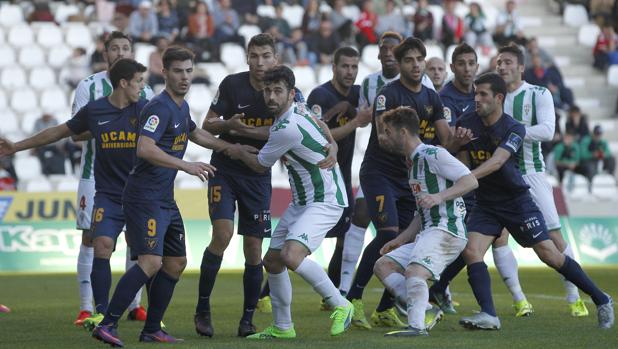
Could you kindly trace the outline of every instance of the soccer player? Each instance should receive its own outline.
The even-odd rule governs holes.
[[[530,247],[544,263],[553,268],[591,297],[597,306],[599,327],[604,328],[612,328],[614,321],[613,299],[598,288],[588,277],[577,262],[560,252],[549,238],[543,216],[534,202],[517,164],[520,158],[526,131],[525,126],[503,112],[503,105],[507,90],[505,81],[495,73],[487,73],[480,76],[475,82],[476,113],[464,117],[457,123],[470,129],[473,134],[472,140],[460,151],[459,156],[470,164],[473,173],[479,182],[479,188],[475,191],[477,202],[468,220],[468,242],[464,251],[464,258],[468,267],[469,282],[482,311],[478,313],[461,319],[460,324],[467,328],[476,329],[499,329],[501,325],[495,310],[491,292],[490,277],[483,259],[485,253],[505,227],[521,246]]]
[[[138,340],[144,342],[156,342],[175,343],[180,341],[161,329],[161,321],[172,296],[176,284],[186,265],[185,233],[182,218],[174,199],[174,180],[179,169],[206,181],[216,170],[212,165],[199,162],[187,162],[182,160],[188,140],[217,151],[227,151],[229,144],[196,127],[189,114],[189,107],[184,98],[191,85],[194,55],[186,49],[172,46],[164,51],[162,59],[165,90],[150,101],[141,112],[139,123],[140,133],[138,138],[135,164],[127,180],[122,199],[123,214],[126,219],[127,233],[134,257],[138,259],[137,264],[127,271],[119,281],[104,318],[92,333],[93,337],[113,346],[124,346],[117,333],[118,321],[136,293],[143,285],[149,282],[149,308],[147,320]]]
[[[390,332],[385,336],[412,336],[427,335],[425,328],[425,311],[428,305],[429,295],[427,280],[431,279],[438,280],[443,269],[460,255],[466,244],[466,231],[464,220],[466,209],[462,195],[475,189],[478,185],[477,180],[463,164],[443,148],[422,143],[418,135],[419,129],[419,121],[416,112],[408,107],[401,107],[387,112],[382,115],[383,128],[378,140],[382,146],[395,152],[406,155],[410,164],[409,169],[409,183],[416,199],[418,214],[410,225],[396,238],[385,244],[381,251],[384,256],[377,261],[374,270],[376,274],[393,295],[403,304],[407,304],[408,320],[408,329]]]
[[[400,68],[400,78],[383,87],[376,98],[373,107],[373,115],[371,135],[360,172],[360,183],[364,193],[371,219],[377,231],[376,236],[365,249],[351,289],[347,296],[355,306],[353,326],[370,330],[371,326],[365,317],[362,296],[364,288],[370,280],[375,262],[380,256],[381,247],[410,225],[415,207],[414,198],[407,181],[406,158],[380,146],[377,137],[381,127],[381,114],[388,110],[401,106],[410,106],[418,113],[420,121],[419,135],[424,143],[436,142],[436,132],[445,144],[451,140],[450,129],[443,115],[443,106],[436,92],[422,85],[421,81],[424,71],[426,50],[424,44],[418,39],[408,38],[394,48],[393,52]],[[372,321],[375,325],[406,326],[395,314],[393,298],[386,292],[372,316]]]
[[[302,277],[331,306],[335,309],[332,315],[331,335],[339,335],[349,327],[354,308],[339,292],[320,265],[306,257],[319,247],[327,232],[332,229],[339,220],[347,203],[347,196],[341,173],[336,165],[337,146],[325,124],[317,119],[306,109],[306,104],[294,104],[294,90],[295,78],[291,70],[284,66],[278,66],[268,71],[264,79],[264,98],[271,115],[276,119],[267,142],[257,156],[246,151],[241,154],[241,160],[256,172],[265,172],[281,158],[289,171],[293,201],[281,218],[272,236],[268,251],[263,260],[268,274],[274,323],[263,331],[247,337],[252,339],[295,338],[296,334],[291,316],[292,287],[287,269],[292,270]]]
[[[522,149],[522,155],[519,159],[519,169],[523,176],[524,181],[530,186],[530,194],[541,212],[547,225],[549,237],[555,244],[559,251],[570,258],[574,258],[572,249],[564,239],[561,232],[561,225],[554,201],[553,190],[545,176],[545,165],[541,149],[541,142],[552,140],[554,136],[555,120],[555,114],[553,101],[551,93],[544,87],[532,85],[522,80],[522,75],[524,68],[524,55],[521,49],[514,45],[500,48],[498,52],[497,69],[498,74],[505,80],[507,87],[507,93],[504,104],[504,112],[525,126],[526,132]],[[567,294],[566,298],[572,317],[588,316],[588,310],[579,295],[577,287],[572,283],[563,278],[564,285]],[[513,272],[506,275],[501,272],[502,279],[517,280],[517,261],[513,258],[505,260],[514,266],[506,269]],[[501,248],[508,248],[508,235],[506,234],[494,244],[494,252],[497,244]],[[514,299],[516,309],[518,299]]]
[[[362,189],[359,187],[356,193],[353,207],[352,222],[349,229],[345,234],[341,271],[341,280],[339,288],[342,293],[347,294],[351,287],[354,275],[355,268],[362,250],[364,242],[365,232],[370,222],[370,216],[367,210],[367,206]],[[381,70],[371,74],[364,78],[362,82],[358,105],[363,106],[368,105],[371,110],[379,90],[387,84],[395,80],[399,79],[399,67],[393,53],[393,48],[402,42],[403,38],[399,33],[388,31],[382,34],[378,43],[379,49],[378,59],[381,64]],[[424,74],[422,80],[422,84],[428,88],[433,89],[433,85],[428,76]]]
[[[45,130],[27,139],[12,145],[6,143],[11,152],[21,151],[52,143],[66,137],[89,133],[95,141],[95,171],[96,193],[94,199],[94,219],[90,229],[93,239],[95,262],[101,267],[92,269],[92,279],[97,281],[93,290],[96,314],[84,320],[84,324],[94,320],[93,328],[101,319],[107,308],[112,276],[109,261],[114,249],[117,239],[125,224],[121,203],[122,191],[134,161],[136,142],[138,116],[147,101],[139,98],[144,86],[144,77],[145,67],[131,59],[119,59],[112,66],[108,73],[111,84],[114,90],[109,97],[104,97],[90,102],[76,113],[68,122]]]
[[[97,280],[91,280],[91,274],[93,269],[105,270],[105,263],[99,263],[95,257],[92,244],[91,217],[93,209],[95,190],[94,170],[95,156],[95,140],[78,137],[74,140],[82,140],[81,172],[77,196],[77,229],[82,230],[82,243],[79,250],[77,268],[77,277],[79,285],[80,301],[80,312],[74,324],[81,326],[84,320],[93,315],[93,290],[100,287],[95,284]],[[72,115],[74,115],[89,102],[108,96],[112,93],[113,88],[107,71],[101,71],[90,76],[80,82],[75,91],[75,95],[72,107]],[[109,67],[120,58],[133,58],[133,49],[131,39],[121,32],[112,31],[105,40],[103,56]],[[144,308],[140,306],[141,294],[141,289],[129,307],[128,319],[145,321],[146,315]],[[150,100],[154,95],[152,89],[145,84],[140,97]],[[126,269],[130,268],[136,263],[130,259],[130,248],[127,248]]]
[[[358,104],[359,99],[360,85],[354,85],[358,71],[359,53],[355,48],[347,46],[335,50],[332,67],[333,75],[331,80],[317,87],[311,91],[307,100],[307,104],[316,117],[323,120],[327,124],[334,139],[338,145],[337,161],[340,167],[348,196],[349,207],[345,208],[342,217],[334,228],[327,233],[326,237],[337,237],[336,247],[328,267],[328,276],[336,286],[340,286],[341,269],[344,235],[349,230],[352,211],[352,175],[351,170],[355,144],[356,128],[367,126],[371,120],[371,110],[365,106],[360,108]],[[322,308],[328,306],[323,300]]]
[[[429,77],[436,91],[441,90],[443,86],[447,76],[446,67],[445,62],[441,58],[433,57],[427,60],[426,69],[427,74]]]
[[[219,175],[209,181],[209,212],[213,227],[211,240],[204,252],[200,269],[199,294],[194,320],[196,331],[199,335],[211,337],[214,335],[211,313],[210,298],[224,253],[234,233],[234,217],[237,205],[239,210],[238,234],[242,235],[245,257],[245,269],[243,277],[244,298],[243,311],[237,334],[243,337],[255,333],[255,327],[252,322],[263,278],[262,259],[262,239],[270,237],[271,231],[270,205],[272,188],[270,171],[256,172],[240,161],[234,160],[221,153],[212,153],[212,164],[217,167]],[[258,34],[249,41],[247,52],[247,60],[249,71],[227,76],[221,83],[202,126],[206,130],[228,142],[250,145],[259,149],[265,144],[274,119],[268,112],[262,92],[264,85],[263,80],[265,72],[276,65],[278,58],[273,37],[268,34]]]

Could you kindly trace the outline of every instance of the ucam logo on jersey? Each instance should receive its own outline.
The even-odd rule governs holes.
[[[159,120],[158,116],[154,115],[151,115],[147,120],[144,126],[144,130],[151,132],[155,132],[159,124]]]
[[[506,143],[506,146],[510,147],[514,152],[518,151],[522,144],[522,138],[517,134],[513,132],[508,136],[508,138]]]

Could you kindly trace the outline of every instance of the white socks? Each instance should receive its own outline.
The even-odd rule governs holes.
[[[287,330],[293,327],[291,315],[292,287],[287,268],[283,272],[276,274],[269,273],[268,277],[274,324],[278,328],[282,330]]]
[[[579,296],[579,292],[577,287],[572,283],[568,281],[561,274],[561,279],[563,280],[564,286],[566,290],[566,299],[569,304],[575,303],[580,297]],[[568,244],[563,252],[563,254],[571,258],[571,259],[575,259],[574,258],[573,252],[571,248]]]
[[[508,245],[507,245],[492,249],[494,261],[495,265],[505,284],[511,293],[513,298],[513,302],[517,302],[526,299],[525,295],[523,293],[518,277],[518,264],[512,251]]]
[[[93,247],[88,247],[80,243],[80,248],[77,263],[77,278],[79,286],[80,306],[80,310],[83,310],[93,312],[94,310],[92,303],[93,303],[93,295],[90,277],[94,255],[94,251]]]
[[[135,296],[135,297],[131,303],[128,308],[128,311],[131,311],[140,306],[141,300],[142,292],[145,286],[143,286],[143,287],[139,289]],[[126,259],[126,269],[124,270],[128,270],[137,264],[137,260],[133,261],[132,259],[131,261],[131,254],[129,246],[127,246]]]
[[[406,279],[407,297],[407,301],[408,325],[418,329],[425,329],[425,312],[427,308],[429,297],[429,291],[427,283],[424,279],[417,277],[411,277]]]
[[[296,269],[295,272],[303,278],[306,282],[310,284],[313,288],[327,303],[333,307],[340,306],[346,306],[348,302],[340,293],[339,291],[328,277],[326,273],[319,264],[307,258],[305,258]]]
[[[366,228],[364,228],[351,224],[349,229],[345,235],[342,259],[340,286],[341,291],[347,294],[351,287],[353,280],[355,268],[363,247]]]
[[[396,299],[399,303],[407,304],[407,300],[406,281],[404,275],[397,272],[393,272],[386,277],[383,281],[384,285],[387,289]]]

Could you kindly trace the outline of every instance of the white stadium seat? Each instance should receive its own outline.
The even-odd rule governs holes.
[[[380,61],[378,59],[379,49],[378,45],[368,45],[363,48],[361,60],[364,64],[368,66],[372,71],[376,71],[381,69]]]
[[[354,5],[347,5],[342,8],[342,14],[353,22],[356,22],[360,17],[361,12],[358,6]]]
[[[214,89],[217,89],[222,80],[226,77],[229,73],[226,68],[222,63],[198,63],[198,67],[206,72],[209,78],[211,85]]]
[[[28,24],[18,24],[11,27],[8,36],[8,40],[7,40],[9,44],[15,47],[23,47],[32,45],[34,42],[34,34],[31,28]]]
[[[66,26],[66,32],[65,36],[66,44],[73,48],[81,47],[89,51],[94,45],[93,39],[89,29],[85,24],[81,23],[79,24],[71,24]]]
[[[23,22],[24,20],[24,15],[22,9],[19,5],[14,5],[3,2],[0,8],[0,24],[4,27],[10,27]]]
[[[5,42],[5,33],[4,29],[0,27],[0,44],[4,44]]]
[[[603,173],[594,176],[592,182],[592,188],[591,192],[597,199],[605,201],[614,201],[618,200],[618,189],[616,185],[616,180],[612,175]]]
[[[200,117],[207,112],[210,106],[213,97],[207,85],[203,84],[193,84],[190,89],[188,93],[187,100],[189,105],[192,110],[199,112]]]
[[[25,134],[29,135],[33,134],[34,127],[35,123],[42,115],[43,114],[41,110],[37,108],[37,109],[32,110],[22,114],[21,121],[21,129]]]
[[[5,90],[11,90],[16,88],[20,88],[26,86],[27,82],[26,75],[23,69],[19,66],[15,66],[11,68],[7,67],[3,69],[0,75],[0,83]]]
[[[24,113],[33,110],[37,108],[37,103],[38,99],[35,93],[32,89],[28,88],[22,88],[12,93],[10,105],[13,110],[18,113]]]
[[[48,64],[53,68],[60,68],[65,65],[67,61],[72,54],[72,49],[65,45],[59,45],[50,49],[48,55]]]
[[[0,113],[2,120],[0,123],[0,134],[4,134],[16,132],[20,130],[19,123],[17,118],[15,114],[9,110],[5,110]]]
[[[244,37],[245,39],[245,43],[248,44],[251,38],[256,35],[261,33],[263,31],[256,25],[241,25],[238,30],[238,34]]]
[[[29,85],[35,89],[39,91],[55,85],[56,83],[56,76],[54,70],[48,67],[44,66],[42,67],[38,67],[31,70],[29,78]]]
[[[320,65],[318,69],[318,84],[322,84],[332,79],[332,74],[333,76],[332,69],[332,65]],[[306,99],[309,96],[305,96]]]
[[[357,77],[355,83],[356,84],[360,85],[361,84],[363,79],[374,71],[366,65],[362,63],[360,63],[358,67],[358,72]]]
[[[307,66],[297,66],[292,68],[296,79],[296,87],[304,91],[306,89],[313,89],[317,85],[315,73],[313,69]]]
[[[68,4],[62,3],[60,4],[59,4],[54,13],[54,16],[57,23],[66,23],[70,16],[78,15],[80,11],[78,6],[72,4]]]
[[[590,184],[585,176],[578,174],[571,173],[567,173],[563,181],[563,189],[567,194],[568,198],[573,200],[580,201],[591,201],[592,197],[589,190]]]
[[[42,92],[40,100],[40,106],[43,111],[48,112],[63,112],[67,107],[67,97],[65,93],[61,89],[57,88],[47,89]]]
[[[234,71],[237,69],[242,68],[244,71],[246,64],[246,56],[244,48],[237,44],[231,43],[223,43],[220,48],[221,59],[222,61],[230,71]]]
[[[156,51],[156,46],[150,44],[142,43],[136,43],[134,46],[135,56],[135,60],[140,63],[147,67],[149,66],[149,62],[150,56],[152,52]]]
[[[428,9],[432,14],[433,18],[433,22],[434,36],[435,36],[439,35],[441,28],[442,19],[444,15],[444,10],[442,6],[436,5],[430,5],[429,4]]]
[[[8,106],[8,100],[7,95],[3,89],[0,89],[0,110],[3,110],[7,108]]]
[[[7,45],[0,45],[0,68],[9,67],[10,67],[14,66],[16,59],[16,57],[15,52],[13,48]]]
[[[618,86],[618,65],[613,65],[609,67],[607,75],[608,84],[612,86]]]
[[[564,9],[563,17],[563,21],[567,26],[574,27],[579,27],[588,23],[589,22],[588,18],[588,14],[586,8],[582,5],[571,4],[567,4]]]
[[[261,17],[267,17],[274,18],[276,14],[275,12],[275,8],[271,5],[259,5],[257,8],[257,14]]]
[[[439,59],[444,59],[444,52],[440,45],[434,44],[427,44],[426,46],[426,50],[427,54],[426,55],[427,59],[434,57],[441,58]]]
[[[283,17],[287,20],[291,28],[296,28],[302,26],[302,20],[304,13],[304,8],[299,5],[294,5],[290,6],[284,6],[282,13]]]
[[[25,157],[16,157],[14,161],[14,165],[18,178],[21,180],[40,179],[42,176],[42,170],[40,162],[37,157],[33,156],[29,156]]]
[[[597,38],[600,32],[600,29],[598,25],[593,23],[594,24],[586,24],[581,26],[578,33],[578,42],[582,45],[589,47],[594,47],[596,43]]]
[[[43,176],[39,177],[41,178],[35,178],[30,180],[26,182],[23,188],[26,192],[49,192],[53,191],[53,187],[51,183]]]
[[[31,46],[25,47],[20,50],[18,61],[19,61],[19,64],[28,69],[45,65],[45,54],[43,50],[39,46],[33,45]]]
[[[38,30],[37,35],[37,43],[43,47],[48,49],[63,43],[63,35],[61,29],[57,25],[53,23],[48,23],[46,22],[41,24]]]

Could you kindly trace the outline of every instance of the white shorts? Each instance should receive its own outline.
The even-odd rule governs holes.
[[[359,186],[357,191],[355,195],[355,200],[362,199],[364,199],[364,194],[361,187]]]
[[[552,187],[547,180],[544,173],[533,173],[529,174],[523,175],[524,180],[530,187],[529,191],[534,201],[539,208],[544,218],[548,231],[557,230],[561,228],[561,226],[554,199]]]
[[[385,255],[398,263],[404,270],[410,264],[420,264],[432,273],[432,278],[438,281],[443,270],[459,256],[466,246],[467,240],[453,235],[440,229],[430,228],[419,233],[414,243],[405,244]]]
[[[95,180],[90,180],[80,179],[78,187],[77,196],[77,205],[76,209],[77,223],[77,229],[84,230],[89,230],[91,227],[91,217],[93,209],[95,192]]]
[[[277,250],[281,250],[285,242],[289,240],[294,240],[303,244],[312,253],[320,246],[328,231],[332,229],[340,219],[343,212],[344,208],[333,204],[319,203],[311,203],[305,206],[291,205],[288,207],[279,221],[272,235],[269,248]]]

